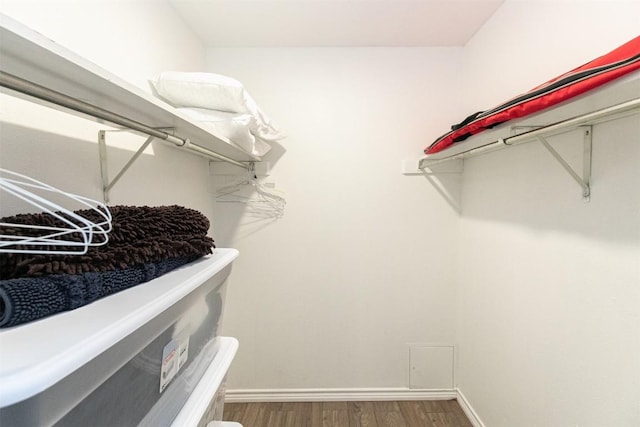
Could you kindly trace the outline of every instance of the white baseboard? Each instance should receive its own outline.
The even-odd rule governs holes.
[[[481,420],[464,395],[461,390],[457,388],[456,390],[458,403],[474,427],[485,427],[484,423]]]
[[[235,389],[227,389],[225,395],[225,401],[230,403],[247,402],[302,402],[325,401],[388,401],[411,400],[444,400],[458,398],[456,389],[434,390],[420,390],[404,388],[360,388],[358,389]]]

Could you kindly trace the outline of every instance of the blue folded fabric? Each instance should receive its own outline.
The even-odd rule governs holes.
[[[0,328],[14,326],[80,307],[102,298],[151,280],[181,266],[200,258],[200,255],[167,259],[157,262],[141,264],[129,268],[102,272],[89,272],[76,275],[62,274],[39,277],[28,277],[5,280],[0,280]]]

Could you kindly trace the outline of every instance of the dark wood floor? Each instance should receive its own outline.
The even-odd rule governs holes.
[[[224,403],[224,420],[240,422],[244,427],[412,427],[416,426],[433,427],[473,427],[455,399],[435,401],[353,402],[255,403]]]

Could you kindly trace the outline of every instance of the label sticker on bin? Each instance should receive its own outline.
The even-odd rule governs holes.
[[[167,386],[186,362],[188,357],[189,335],[182,336],[184,337],[172,339],[163,349],[160,382],[160,393],[162,393]]]

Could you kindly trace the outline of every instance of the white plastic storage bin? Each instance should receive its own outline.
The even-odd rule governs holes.
[[[221,341],[220,348],[216,356],[200,380],[182,409],[174,420],[172,427],[242,427],[239,423],[222,422],[223,417],[225,393],[225,383],[226,375],[238,348],[238,342],[235,338],[223,337]]]
[[[155,421],[154,427],[169,426],[189,397],[190,393],[213,361],[223,341],[218,335],[218,325],[222,318],[226,279],[230,273],[232,261],[239,255],[235,249],[215,249],[214,253],[153,280],[105,298],[83,307],[38,321],[0,331],[0,427],[74,426],[109,427],[138,426],[150,411],[162,410],[163,418]]]

